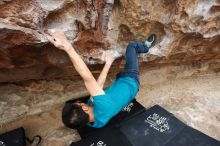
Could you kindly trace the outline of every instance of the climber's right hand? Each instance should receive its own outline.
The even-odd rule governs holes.
[[[72,47],[71,43],[68,41],[63,31],[59,29],[49,29],[47,32],[47,37],[49,41],[53,44],[54,44],[54,46],[60,49],[65,50]]]

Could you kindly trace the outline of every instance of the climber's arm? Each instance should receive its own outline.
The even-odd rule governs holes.
[[[97,80],[98,83],[101,88],[103,88],[104,85],[106,80],[107,75],[112,64],[114,60],[113,53],[112,51],[106,51],[105,54],[105,64]]]
[[[104,92],[102,88],[100,87],[90,71],[84,62],[81,58],[77,53],[70,43],[66,38],[64,33],[60,30],[56,30],[52,29],[54,30],[49,31],[49,34],[52,36],[48,36],[49,41],[62,50],[64,50],[69,56],[76,70],[80,75],[83,79],[86,87],[90,94],[93,96],[104,94]]]
[[[103,68],[97,80],[97,82],[102,89],[105,83],[108,72],[111,66],[111,64],[106,63]]]
[[[84,62],[81,58],[75,51],[73,48],[70,48],[66,50],[66,51],[70,58],[75,68],[80,75],[83,79],[86,87],[89,92],[92,96],[101,95],[99,94],[104,94],[104,93],[103,89],[99,86],[97,82],[88,68]]]

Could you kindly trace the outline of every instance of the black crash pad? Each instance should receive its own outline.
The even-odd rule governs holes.
[[[174,115],[168,112],[164,109],[158,105],[153,106],[153,107],[133,115],[133,116],[124,120],[119,124],[115,125],[107,126],[103,128],[97,132],[96,131],[91,135],[86,138],[84,138],[79,142],[70,144],[72,146],[116,146],[120,145],[127,146],[133,145],[131,146],[220,146],[220,142],[186,125],[175,117]],[[122,142],[127,143],[127,145],[123,145]],[[100,139],[102,144],[98,143]]]
[[[174,137],[174,140],[172,140],[166,144],[164,145],[167,146],[186,146],[187,143],[187,146],[220,146],[220,142],[202,133],[197,130],[190,127],[186,126],[179,134]]]
[[[73,143],[69,146],[132,146],[125,136],[117,129],[119,128],[114,128],[110,127],[112,128],[107,128],[100,130],[96,132],[95,131],[95,135],[88,137],[82,140],[75,143]]]
[[[146,146],[146,144],[150,146],[161,146],[168,142],[169,141],[185,128],[186,125],[173,116],[173,115],[162,108],[160,106],[156,105],[135,117],[131,119],[126,121],[121,125],[120,129],[126,136],[133,145],[138,146]]]
[[[158,105],[156,105],[135,117],[124,122],[120,127],[121,132],[124,134],[133,146],[220,146],[220,142],[194,129],[188,126],[179,120],[172,114],[168,112],[164,109]]]
[[[0,146],[26,146],[25,138],[25,134],[24,127],[23,129],[22,127],[2,134],[0,134]]]

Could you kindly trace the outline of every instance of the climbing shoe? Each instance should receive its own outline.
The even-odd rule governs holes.
[[[156,35],[155,34],[151,34],[145,42],[144,44],[149,48],[153,46],[155,44],[156,40]]]

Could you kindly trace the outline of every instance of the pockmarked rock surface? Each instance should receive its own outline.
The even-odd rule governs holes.
[[[123,69],[125,48],[130,41],[144,41],[148,35],[155,33],[157,37],[156,45],[146,54],[141,54],[139,58],[141,73],[141,84],[140,91],[137,97],[138,101],[147,108],[155,104],[159,104],[164,107],[187,124],[203,132],[208,135],[220,140],[220,84],[220,0],[214,0],[91,0],[0,0],[0,133],[22,126],[26,129],[27,136],[31,138],[39,133],[43,138],[42,146],[68,146],[71,142],[80,140],[80,136],[74,131],[64,127],[61,121],[61,110],[66,100],[83,96],[88,94],[80,77],[73,67],[66,53],[56,48],[50,44],[45,36],[45,30],[56,28],[63,30],[74,47],[88,65],[95,77],[99,75],[103,66],[102,53],[106,50],[113,49],[123,56],[114,61],[106,86],[113,82],[115,74]]]
[[[95,72],[101,68],[96,66],[103,63],[101,56],[103,50],[114,49],[123,54],[127,43],[131,41],[143,41],[152,33],[156,34],[158,40],[156,46],[147,54],[141,56],[140,60],[147,63],[150,66],[157,64],[177,64],[189,62],[200,62],[206,60],[219,60],[220,56],[220,0],[211,0],[207,1],[203,0],[164,0],[154,1],[132,0],[107,0],[105,1],[93,0],[4,0],[0,2],[0,82],[10,82],[34,79],[67,78],[74,78],[78,75],[73,68],[67,55],[50,44],[44,34],[45,30],[56,28],[63,30],[75,48],[89,65],[92,71]],[[111,71],[117,71],[118,67],[114,67]],[[115,64],[123,64],[123,62],[119,61]],[[219,64],[215,66],[219,70]]]

